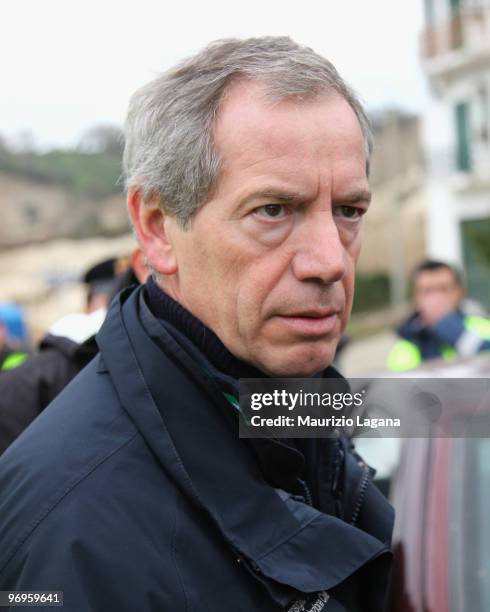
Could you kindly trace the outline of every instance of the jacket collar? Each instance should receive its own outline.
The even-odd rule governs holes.
[[[132,293],[126,292],[115,301],[97,338],[103,361],[112,379],[122,405],[166,472],[193,504],[208,515],[233,551],[249,565],[266,584],[276,600],[284,606],[291,598],[291,588],[306,593],[330,589],[342,582],[363,566],[389,552],[387,546],[372,536],[336,518],[312,509],[306,518],[299,519],[273,488],[262,477],[256,460],[246,445],[238,437],[237,420],[215,382],[204,374],[150,312],[142,298],[141,288]]]

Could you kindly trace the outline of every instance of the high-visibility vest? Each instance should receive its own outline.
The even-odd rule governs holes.
[[[14,369],[22,364],[28,358],[28,354],[23,352],[13,352],[6,357],[0,366],[1,371]]]
[[[421,352],[418,346],[414,343],[405,339],[399,339],[390,352],[387,362],[388,369],[397,372],[405,371],[417,368],[423,361]],[[470,316],[465,316],[463,322],[465,329],[477,335],[483,340],[490,340],[490,319],[474,315]],[[449,361],[455,359],[458,355],[457,351],[448,344],[441,345],[441,355],[444,360]]]

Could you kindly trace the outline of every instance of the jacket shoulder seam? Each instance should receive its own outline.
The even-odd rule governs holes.
[[[3,564],[0,568],[0,574],[5,569],[18,551],[42,522],[62,501],[70,492],[97,469],[101,465],[122,449],[128,444],[140,433],[136,430],[130,437],[114,449],[105,455],[98,458],[95,462],[88,465],[85,470],[82,470],[81,474],[55,497],[54,501],[46,508],[42,510],[40,514],[28,525],[25,531],[12,546],[12,551],[8,556]]]

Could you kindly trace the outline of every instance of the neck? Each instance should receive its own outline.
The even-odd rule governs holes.
[[[243,378],[264,377],[264,373],[253,366],[237,359],[226,347],[214,332],[207,327],[196,317],[178,302],[171,297],[157,285],[154,279],[150,277],[146,284],[146,293],[148,305],[154,316],[169,323],[188,338],[204,355],[217,370],[234,378]]]

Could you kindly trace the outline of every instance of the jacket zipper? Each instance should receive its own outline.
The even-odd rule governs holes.
[[[306,482],[303,480],[298,478],[298,482],[299,482],[303,490],[304,495],[305,503],[310,506],[313,506],[312,496],[308,486]]]
[[[359,493],[357,498],[355,507],[353,512],[351,521],[351,525],[355,526],[358,520],[360,512],[364,499],[369,481],[370,475],[369,467],[365,466],[363,468],[363,475],[359,487]]]

